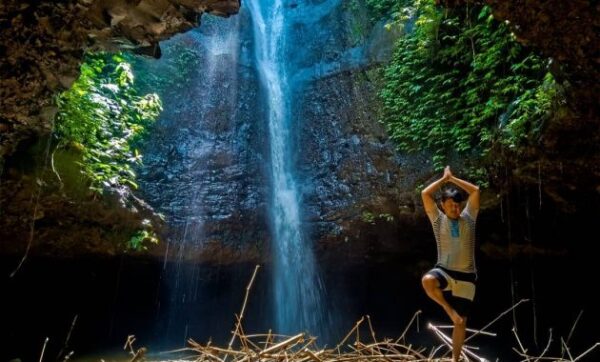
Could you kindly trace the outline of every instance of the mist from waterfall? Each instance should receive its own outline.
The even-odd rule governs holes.
[[[194,261],[189,260],[189,256],[203,247],[206,239],[204,223],[210,211],[205,208],[206,200],[213,196],[206,186],[208,182],[217,182],[211,161],[221,149],[234,153],[235,146],[227,144],[224,135],[215,132],[215,125],[223,121],[222,117],[216,117],[215,113],[222,106],[237,107],[237,77],[224,82],[223,75],[228,70],[223,68],[224,59],[234,64],[238,60],[240,24],[239,18],[226,19],[212,17],[206,18],[202,28],[186,35],[192,46],[201,48],[200,68],[193,70],[194,78],[189,80],[194,98],[186,100],[194,105],[186,112],[185,122],[181,119],[176,119],[182,132],[190,133],[186,143],[177,145],[179,151],[188,158],[194,160],[189,169],[183,171],[180,176],[185,180],[191,196],[184,207],[180,222],[183,226],[182,230],[174,240],[169,240],[166,250],[162,278],[169,291],[168,305],[163,307],[163,334],[167,340],[181,341],[184,345],[192,330],[202,328],[202,322],[190,317],[196,314],[198,303],[206,299],[199,288],[202,278],[201,265]],[[176,256],[174,262],[167,263],[169,253]],[[234,115],[227,115],[226,122],[231,123]]]
[[[281,0],[263,0],[246,2],[251,14],[254,32],[256,65],[267,101],[272,183],[271,200],[271,211],[273,234],[273,262],[274,301],[276,332],[285,334],[303,331],[319,336],[326,335],[327,324],[323,312],[324,289],[318,273],[310,241],[305,236],[302,229],[298,192],[292,165],[290,111],[292,88],[289,75],[290,71],[286,66],[293,55],[286,44],[286,11]]]

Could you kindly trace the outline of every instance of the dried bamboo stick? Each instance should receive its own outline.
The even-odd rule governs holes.
[[[549,332],[549,338],[546,346],[541,355],[534,360],[534,362],[536,362],[543,358],[543,357],[547,352],[549,349],[550,345],[552,341],[552,329],[550,329]]]
[[[421,352],[414,350],[411,347],[413,346],[408,346],[396,344],[390,345],[392,346],[397,346],[404,349],[408,352],[413,354],[422,359],[426,359],[426,357],[425,356],[421,354]],[[401,353],[395,348],[392,349],[398,353]],[[380,349],[387,350],[386,348],[382,348]]]
[[[406,327],[401,335],[395,342],[396,343],[397,343],[401,340],[403,340],[405,336],[413,322],[418,316],[418,315],[422,313],[421,309],[420,311],[419,309],[413,316]]]
[[[220,347],[209,346],[211,347],[204,347],[205,349],[209,349],[214,351],[216,352],[228,354],[237,355],[244,355],[244,356],[248,353],[239,351],[228,349],[218,348]]]
[[[290,338],[270,347],[263,350],[261,353],[268,353],[284,348],[288,347],[289,345],[298,343],[298,342],[303,340],[304,336],[304,333],[300,333]]]
[[[519,338],[515,327],[513,327],[512,331],[515,336],[516,339],[520,348],[521,348],[522,354],[523,356],[527,356],[527,349],[525,349]],[[516,352],[516,350],[513,346],[513,350],[515,350]]]
[[[272,338],[279,337],[288,337],[290,336],[279,334],[277,334],[271,333],[271,330],[269,330],[269,333],[255,334],[246,335],[247,338],[251,338],[266,337],[274,337]]]
[[[479,330],[474,329],[466,328],[466,331],[473,333],[476,333],[489,336],[496,337],[497,335],[496,333]],[[443,325],[441,326],[435,326],[439,329],[450,329],[455,327],[451,325]]]
[[[46,337],[43,345],[39,359],[39,362],[42,362],[44,355],[46,347],[48,343],[49,339],[50,338]]]
[[[182,348],[160,352],[156,353],[160,355],[166,354],[170,354],[182,352],[187,351],[196,351],[196,349],[191,347],[186,347]],[[188,344],[191,341],[195,343],[193,340],[189,339],[188,340]]]
[[[339,348],[346,342],[346,341],[352,334],[355,330],[357,330],[360,325],[364,320],[364,318],[363,316],[360,320],[355,323],[355,325],[348,333],[344,338],[335,348],[338,352],[339,354],[340,352]]]
[[[521,299],[521,300],[511,307],[505,311],[503,312],[497,317],[481,329],[480,332],[484,331],[494,323],[502,317],[513,310],[521,304],[530,300],[528,299]],[[474,337],[480,333],[475,333],[465,339],[465,343]]]
[[[273,337],[272,331],[273,330],[269,329],[265,343],[264,349],[268,347],[271,342],[272,345]]]
[[[561,345],[563,349],[561,356],[562,359],[564,355],[565,350],[569,358],[569,361],[573,362],[573,358],[567,345],[564,339],[561,336]]]
[[[598,342],[595,344],[587,350],[585,351],[574,359],[574,361],[578,361],[579,360],[586,355],[599,346],[600,346],[600,342]]]
[[[574,332],[578,322],[580,319],[584,311],[582,308],[579,313],[570,331],[568,336],[567,337],[566,343],[568,343],[569,342],[571,337]]]
[[[230,350],[232,346],[239,328],[241,321],[243,318],[250,290],[254,281],[260,265],[256,265],[253,274],[249,283],[247,287],[246,288],[246,292],[242,306],[239,316],[238,322],[236,323],[236,327],[234,332],[232,338],[229,343],[228,347]]]
[[[308,349],[305,350],[305,351],[314,362],[323,362],[323,360],[319,358],[317,354],[314,353]]]
[[[369,328],[371,333],[371,336],[373,340],[373,342],[377,343],[377,338],[376,340],[375,332],[372,325],[371,320],[369,315],[367,315],[367,319]],[[378,349],[378,347],[376,344],[375,347],[376,348]],[[379,350],[377,351],[380,353],[381,353]]]
[[[431,324],[429,324],[428,327],[433,330],[438,337],[452,350],[452,339],[439,330],[438,328]],[[471,356],[481,362],[483,362],[487,360],[477,355],[473,352],[471,351],[471,347],[464,345],[462,349],[461,354],[462,355],[468,360],[467,356],[465,355],[467,354]]]

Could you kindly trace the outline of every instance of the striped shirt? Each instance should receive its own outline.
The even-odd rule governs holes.
[[[449,270],[470,273],[476,273],[475,256],[475,227],[477,214],[477,210],[469,211],[469,205],[466,206],[457,220],[450,219],[442,212],[436,208],[438,214],[428,214],[430,220],[432,225],[437,245],[437,264]]]

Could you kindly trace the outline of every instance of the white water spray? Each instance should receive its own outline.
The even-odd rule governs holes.
[[[292,90],[286,65],[291,55],[286,52],[286,44],[285,9],[281,0],[254,0],[246,3],[252,15],[254,31],[256,63],[268,104],[268,117],[272,180],[271,211],[274,234],[273,246],[276,326],[278,333],[293,333],[304,330],[317,335],[324,335],[325,325],[322,311],[323,287],[317,272],[314,258],[309,240],[304,237],[301,227],[298,194],[291,164],[292,157],[290,149],[290,101]]]

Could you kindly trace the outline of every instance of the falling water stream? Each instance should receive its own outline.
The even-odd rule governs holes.
[[[310,243],[302,231],[298,193],[292,165],[292,156],[290,144],[290,115],[292,86],[289,75],[291,71],[286,65],[291,56],[286,41],[286,9],[280,0],[262,0],[246,2],[251,14],[254,31],[256,63],[267,101],[272,183],[271,200],[271,212],[274,243],[273,247],[274,268],[273,272],[275,303],[274,302],[276,330],[280,333],[292,333],[304,330],[316,335],[323,335],[325,326],[322,309],[323,288],[316,266]]]
[[[264,0],[245,3],[243,10],[250,22],[240,22],[241,16],[231,19],[206,19],[201,29],[187,36],[188,45],[201,47],[201,63],[190,81],[189,104],[185,104],[181,119],[171,126],[175,133],[179,132],[177,149],[189,169],[178,170],[177,182],[173,182],[173,194],[184,192],[190,196],[178,216],[180,231],[168,247],[167,254],[177,256],[173,263],[165,263],[163,278],[169,295],[168,305],[161,308],[163,333],[171,342],[185,341],[188,336],[208,327],[205,320],[189,317],[198,315],[198,306],[209,297],[202,295],[203,271],[201,264],[189,260],[188,256],[201,249],[207,237],[205,223],[218,212],[226,214],[227,210],[216,209],[215,198],[227,197],[214,185],[227,185],[231,188],[241,187],[225,176],[226,172],[210,162],[226,153],[234,162],[241,162],[236,145],[231,143],[235,132],[235,111],[243,105],[237,78],[227,81],[225,74],[231,73],[230,67],[239,68],[233,73],[242,74],[252,68],[258,78],[256,86],[263,100],[257,121],[265,123],[268,140],[267,146],[270,172],[268,214],[272,244],[272,268],[262,269],[270,271],[272,298],[269,302],[272,318],[270,326],[279,333],[290,334],[305,331],[323,340],[327,338],[329,326],[324,311],[324,290],[312,250],[311,240],[305,236],[301,220],[302,214],[293,164],[291,113],[294,84],[289,75],[296,72],[289,66],[292,47],[286,43],[286,9],[280,0]],[[247,47],[243,31],[251,31],[253,46]],[[232,200],[227,205],[237,206],[237,201]],[[244,29],[246,23],[251,29]]]
[[[206,199],[211,196],[211,191],[206,188],[207,182],[197,181],[219,182],[211,168],[211,162],[217,149],[221,148],[231,151],[233,145],[224,144],[224,136],[215,133],[215,122],[232,122],[232,116],[228,116],[224,119],[216,118],[213,108],[224,105],[234,108],[237,101],[236,78],[229,75],[229,84],[224,84],[222,65],[224,61],[237,62],[239,43],[238,37],[240,30],[239,18],[223,19],[214,17],[209,19],[202,30],[190,33],[189,39],[201,45],[203,53],[201,65],[193,74],[198,77],[192,82],[194,99],[189,100],[194,104],[190,115],[183,118],[190,119],[190,124],[182,123],[180,127],[190,134],[185,144],[179,145],[186,157],[195,160],[190,168],[183,172],[185,178],[197,182],[189,182],[191,196],[184,208],[185,212],[182,232],[175,241],[169,241],[166,250],[163,276],[169,289],[169,304],[164,309],[165,324],[161,327],[166,329],[162,332],[170,340],[185,342],[192,331],[202,327],[201,323],[190,317],[203,297],[199,289],[201,273],[200,264],[188,260],[188,254],[202,248],[205,242],[204,222],[207,218]],[[175,262],[167,265],[168,253],[176,256]]]

